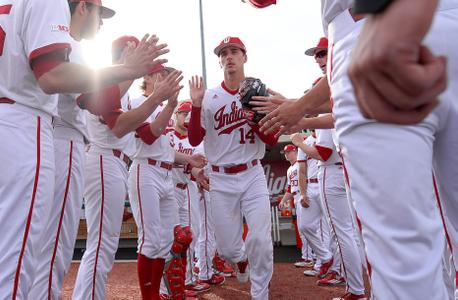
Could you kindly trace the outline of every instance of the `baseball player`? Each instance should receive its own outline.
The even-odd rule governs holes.
[[[207,158],[211,166],[209,173],[212,217],[214,221],[217,248],[223,258],[236,265],[237,278],[242,282],[251,281],[251,295],[253,299],[268,299],[268,286],[272,275],[273,263],[273,247],[271,237],[270,207],[265,176],[259,161],[265,154],[265,143],[272,145],[276,143],[276,138],[272,135],[260,134],[258,125],[250,123],[246,120],[238,95],[239,84],[245,78],[243,65],[247,62],[246,47],[238,37],[227,37],[214,49],[224,72],[224,80],[219,87],[205,91],[201,78],[193,77],[190,83],[191,97],[193,104],[189,129],[189,138],[191,145],[199,145],[203,140]],[[242,213],[250,229],[245,244],[242,239]]]
[[[351,192],[360,221],[366,249],[367,260],[372,268],[372,293],[377,298],[428,299],[444,299],[453,297],[453,289],[447,289],[442,272],[442,259],[446,237],[437,204],[432,177],[433,167],[438,180],[437,190],[449,220],[456,220],[457,211],[453,195],[458,193],[455,184],[457,175],[454,169],[456,137],[452,133],[457,127],[456,93],[457,59],[455,48],[447,39],[439,38],[447,32],[452,32],[458,26],[457,13],[458,3],[453,0],[432,1],[387,0],[366,2],[357,0],[355,10],[349,11],[352,6],[352,1],[325,1],[323,8],[323,19],[330,38],[332,69],[328,77],[333,97],[337,136],[348,170]],[[319,96],[319,91],[326,93],[323,89],[316,89],[314,94],[282,107],[268,118],[275,117],[276,125],[284,125],[283,130],[287,130],[301,118],[301,114],[325,99]],[[361,37],[359,36],[364,23],[353,12],[359,12],[379,14],[377,21],[370,19]],[[348,76],[349,58],[359,38],[362,46],[355,52],[352,73],[355,91]],[[370,35],[375,32],[388,35],[379,40]],[[456,237],[447,242],[451,248],[456,248]],[[398,150],[386,159],[385,154],[394,147]],[[457,224],[453,221],[451,236],[455,236]],[[406,11],[412,17],[406,27],[405,21]],[[420,236],[410,238],[410,232],[421,232]],[[429,264],[423,264],[424,257],[428,257]],[[277,128],[270,122],[266,122],[266,126]],[[447,57],[447,69],[444,59],[437,54]],[[370,144],[373,151],[365,151]],[[368,172],[368,163],[373,166]],[[357,81],[364,77],[363,83]],[[376,118],[377,122],[367,118]]]
[[[290,200],[294,200],[294,207],[296,208],[297,226],[302,244],[301,253],[301,259],[294,264],[297,267],[313,267],[314,263],[312,255],[312,250],[309,245],[307,240],[304,235],[304,232],[299,230],[300,218],[300,202],[295,200],[300,198],[295,196],[299,193],[299,187],[301,184],[305,185],[305,182],[299,182],[299,171],[297,161],[297,148],[293,145],[289,144],[284,147],[283,151],[286,159],[291,165],[287,171],[287,190],[279,204],[279,208],[282,209]],[[307,179],[304,176],[303,179]]]
[[[2,140],[0,147],[0,166],[1,164],[0,195],[2,206],[0,213],[0,228],[10,228],[0,242],[0,263],[2,270],[0,277],[0,295],[5,298],[22,299],[27,298],[34,279],[37,255],[42,248],[42,238],[51,208],[53,197],[55,175],[54,170],[54,151],[52,117],[57,115],[57,96],[52,93],[82,93],[142,76],[153,66],[164,61],[155,59],[168,51],[164,45],[157,45],[157,37],[145,38],[139,47],[131,52],[125,64],[112,68],[95,71],[77,64],[69,63],[68,58],[71,46],[71,38],[68,33],[70,22],[68,4],[59,0],[0,0],[0,97],[0,136]],[[96,6],[101,7],[100,1],[94,1]]]
[[[76,100],[79,94],[59,94],[58,111],[60,118],[54,119],[55,175],[54,201],[52,205],[55,209],[51,210],[46,230],[47,234],[44,238],[44,244],[38,259],[36,277],[29,297],[33,299],[58,299],[65,274],[68,270],[73,255],[75,242],[78,228],[83,197],[83,169],[85,157],[85,141],[89,140],[86,124],[85,112],[76,105]],[[69,3],[71,15],[70,33],[72,37],[71,46],[72,50],[69,57],[70,61],[84,65],[80,41],[84,39],[92,39],[98,31],[102,22],[101,18],[111,18],[115,12],[105,7],[100,7],[88,2],[73,1]]]
[[[138,229],[138,272],[141,292],[143,299],[159,299],[160,280],[164,276],[169,295],[174,299],[182,299],[185,295],[183,270],[185,266],[182,262],[186,260],[186,253],[192,240],[191,226],[179,226],[178,206],[171,172],[173,163],[185,165],[192,167],[203,167],[205,163],[204,157],[198,154],[190,155],[175,151],[171,145],[169,136],[165,135],[165,129],[171,118],[177,104],[178,90],[174,90],[174,94],[169,99],[166,105],[159,106],[149,117],[138,132],[136,142],[137,148],[129,176],[129,196],[133,213]],[[168,71],[163,67],[145,78],[145,95],[132,101],[132,107],[137,107],[146,101],[148,96],[155,93],[158,84],[162,82]]]
[[[190,174],[190,170],[185,169],[184,166],[178,166],[173,168],[173,179],[175,187],[175,194],[179,204],[180,226],[190,226],[194,237],[187,254],[186,271],[186,288],[198,292],[210,289],[210,285],[221,284],[225,281],[224,276],[213,274],[210,277],[204,278],[198,282],[193,273],[193,262],[195,255],[195,249],[200,233],[201,210],[200,205],[202,195],[196,183],[196,179]],[[185,101],[180,104],[175,113],[175,124],[174,131],[170,133],[171,144],[177,152],[190,155],[198,153],[203,154],[203,144],[196,147],[192,146],[189,142],[188,133],[189,118],[192,105],[191,101]]]
[[[118,245],[127,188],[128,167],[130,163],[130,158],[135,152],[135,143],[133,131],[140,131],[144,127],[143,123],[149,115],[153,111],[164,101],[179,89],[180,72],[174,72],[157,87],[157,92],[141,105],[133,109],[129,109],[129,96],[125,92],[132,82],[128,82],[112,95],[112,102],[117,104],[117,109],[106,111],[101,115],[87,114],[88,129],[91,143],[86,159],[85,172],[85,180],[86,184],[84,193],[85,203],[85,212],[88,231],[85,251],[78,272],[73,295],[73,299],[103,299],[105,295],[105,286],[108,272],[111,270]],[[136,37],[123,36],[113,42],[112,51],[113,64],[120,63],[129,47],[129,43],[136,43]],[[155,67],[149,72],[154,72],[160,67]]]

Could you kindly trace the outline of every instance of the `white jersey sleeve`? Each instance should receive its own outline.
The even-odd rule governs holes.
[[[220,166],[227,166],[247,163],[253,160],[263,158],[265,153],[265,145],[258,136],[247,123],[244,117],[238,93],[232,93],[222,86],[206,91],[202,105],[201,120],[201,125],[205,130],[204,145],[208,161],[213,165]]]
[[[0,98],[8,98],[24,105],[42,110],[53,115],[57,115],[57,95],[46,95],[39,86],[31,68],[31,60],[43,54],[51,52],[57,49],[64,49],[68,52],[71,48],[71,39],[69,32],[70,15],[68,2],[64,0],[0,0],[0,36]]]
[[[335,129],[321,129],[316,131],[317,138],[316,142],[316,146],[318,146],[326,148],[332,150],[332,152],[328,159],[325,161],[319,161],[319,165],[329,165],[334,164],[341,163],[341,159],[337,151],[333,138],[333,130]]]

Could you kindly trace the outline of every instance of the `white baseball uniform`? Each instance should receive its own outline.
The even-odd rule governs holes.
[[[57,115],[57,95],[46,95],[37,84],[37,80],[31,68],[34,59],[55,51],[69,49],[71,39],[68,33],[70,17],[67,1],[58,0],[0,0],[0,140],[0,166],[0,228],[4,229],[0,245],[0,294],[2,299],[26,299],[34,280],[37,258],[40,252],[48,216],[52,208],[54,185],[54,151],[52,117]]]
[[[59,94],[58,111],[59,117],[55,118],[54,123],[55,165],[55,181],[54,200],[46,229],[43,248],[39,257],[36,277],[29,297],[35,299],[58,299],[65,274],[68,270],[72,259],[79,223],[83,198],[84,181],[83,172],[85,160],[85,140],[89,139],[86,123],[86,113],[76,105],[76,99],[80,94]],[[72,39],[72,51],[70,55],[71,62],[83,64],[81,44]]]
[[[342,161],[336,150],[332,136],[332,129],[316,130],[317,138],[315,146],[322,157],[326,161],[319,161],[319,171],[318,178],[320,186],[320,191],[326,213],[333,237],[336,241],[341,255],[341,275],[345,277],[348,291],[359,296],[364,293],[364,285],[362,273],[362,262],[359,249],[355,237],[355,229],[351,211],[352,207],[347,199]]]
[[[198,190],[197,184],[190,174],[190,169],[186,166],[174,166],[172,172],[172,176],[175,189],[175,196],[178,202],[180,225],[185,226],[191,226],[191,230],[193,235],[193,240],[188,250],[187,256],[186,279],[185,284],[191,284],[197,280],[193,271],[193,262],[195,255],[195,248],[199,235],[201,215],[200,214],[200,206],[201,196]],[[170,143],[175,150],[177,152],[189,155],[199,153],[203,154],[203,146],[198,149],[190,144],[187,135],[183,135],[174,130],[169,133]]]
[[[454,292],[446,289],[442,272],[442,259],[445,242],[444,229],[436,203],[432,178],[433,167],[437,178],[440,197],[453,229],[450,235],[456,235],[458,224],[458,209],[456,198],[458,194],[457,150],[458,110],[458,58],[456,41],[443,37],[458,30],[458,0],[441,0],[431,28],[423,43],[436,54],[448,56],[448,88],[440,97],[440,104],[424,121],[416,125],[404,126],[374,122],[363,117],[358,109],[351,82],[347,74],[351,54],[357,40],[364,21],[355,22],[348,12],[350,5],[347,1],[334,0],[329,2],[339,3],[341,8],[333,18],[324,18],[329,25],[330,53],[328,67],[332,66],[328,73],[334,104],[333,112],[336,118],[336,131],[348,171],[352,196],[361,225],[368,263],[371,267],[372,297],[379,299],[447,299]],[[427,256],[428,263],[423,263]]]
[[[299,230],[304,238],[309,241],[309,245],[313,250],[320,262],[328,262],[333,256],[329,248],[329,241],[324,239],[322,224],[323,215],[320,197],[318,178],[318,161],[309,157],[300,149],[298,149],[297,163],[296,164],[299,173],[299,163],[307,163],[307,196],[310,201],[310,205],[308,208],[304,208],[300,203],[301,196],[299,188],[291,186],[291,191],[295,193],[294,197],[296,204],[296,210]],[[315,139],[311,134],[303,143],[310,146],[315,144]]]
[[[245,119],[237,91],[231,91],[223,84],[220,86],[206,91],[201,109],[193,108],[190,125],[193,126],[193,119],[199,111],[201,115],[200,122],[201,127],[195,130],[205,130],[204,142],[205,152],[210,165],[209,176],[210,180],[211,210],[215,228],[215,234],[217,246],[220,255],[230,262],[235,263],[244,261],[248,258],[250,269],[251,291],[252,299],[267,299],[269,294],[268,287],[273,271],[273,246],[271,236],[271,225],[269,195],[265,175],[259,161],[265,155],[265,146],[260,137]],[[245,217],[249,230],[245,244],[242,239],[243,226],[242,215]],[[198,132],[191,132],[190,126],[190,135]]]
[[[72,299],[104,299],[107,276],[113,265],[116,251],[118,246],[124,208],[124,203],[127,193],[127,184],[129,159],[135,152],[134,133],[129,133],[121,138],[117,138],[107,125],[104,119],[98,116],[87,113],[87,119],[90,142],[90,147],[87,153],[85,169],[85,189],[84,193],[86,222],[88,231],[85,251],[79,268]],[[127,111],[130,103],[128,93],[121,98],[121,111]]]
[[[174,237],[173,232],[174,227],[179,224],[178,209],[178,204],[176,199],[172,177],[172,165],[175,159],[175,152],[170,143],[169,137],[164,133],[151,144],[147,144],[139,138],[136,139],[137,150],[133,157],[133,162],[129,174],[129,194],[133,215],[138,228],[138,253],[151,259],[160,258],[168,258]],[[149,123],[153,122],[163,109],[163,105],[160,105],[145,122]],[[144,95],[132,101],[132,108],[140,106],[146,99]]]
[[[215,238],[214,227],[211,210],[211,200],[210,193],[204,190],[200,192],[202,198],[199,202],[201,214],[200,229],[200,234],[196,246],[196,256],[198,260],[197,265],[199,269],[199,280],[209,280],[213,276],[214,272],[212,267],[213,263],[213,259],[216,253],[216,243]]]

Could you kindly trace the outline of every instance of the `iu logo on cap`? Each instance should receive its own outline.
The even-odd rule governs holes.
[[[228,37],[226,37],[223,41],[223,43],[229,43],[229,42],[231,38],[230,36]]]

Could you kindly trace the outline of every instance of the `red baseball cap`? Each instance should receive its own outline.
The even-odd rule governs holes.
[[[191,111],[192,105],[193,104],[189,101],[185,101],[181,103],[180,104],[178,107],[176,112],[178,113],[183,112],[187,112]]]
[[[249,0],[250,3],[257,8],[264,8],[269,6],[273,4],[276,4],[276,0]],[[242,0],[242,1],[246,3],[246,0]]]
[[[321,37],[316,47],[311,48],[306,50],[304,55],[313,56],[316,54],[317,50],[327,50],[328,48],[328,39],[325,37]]]
[[[292,144],[289,144],[285,146],[283,150],[284,153],[288,152],[297,151],[297,147],[296,146]]]
[[[106,19],[113,17],[115,15],[115,11],[102,5],[102,0],[70,0],[70,3],[74,3],[83,2],[94,4],[93,5],[101,7],[101,18]]]
[[[224,48],[232,46],[240,49],[244,52],[246,53],[246,48],[244,44],[239,37],[233,37],[227,36],[229,37],[224,38],[220,43],[214,50],[214,52],[218,57],[220,53]]]
[[[167,67],[161,64],[156,64],[151,70],[149,74],[150,75],[163,71],[163,70],[167,72],[168,74],[174,71],[175,69],[171,67]]]
[[[112,52],[122,51],[126,46],[127,46],[128,42],[134,42],[136,46],[141,42],[134,36],[129,36],[125,35],[127,36],[122,36],[118,38],[112,42]]]

